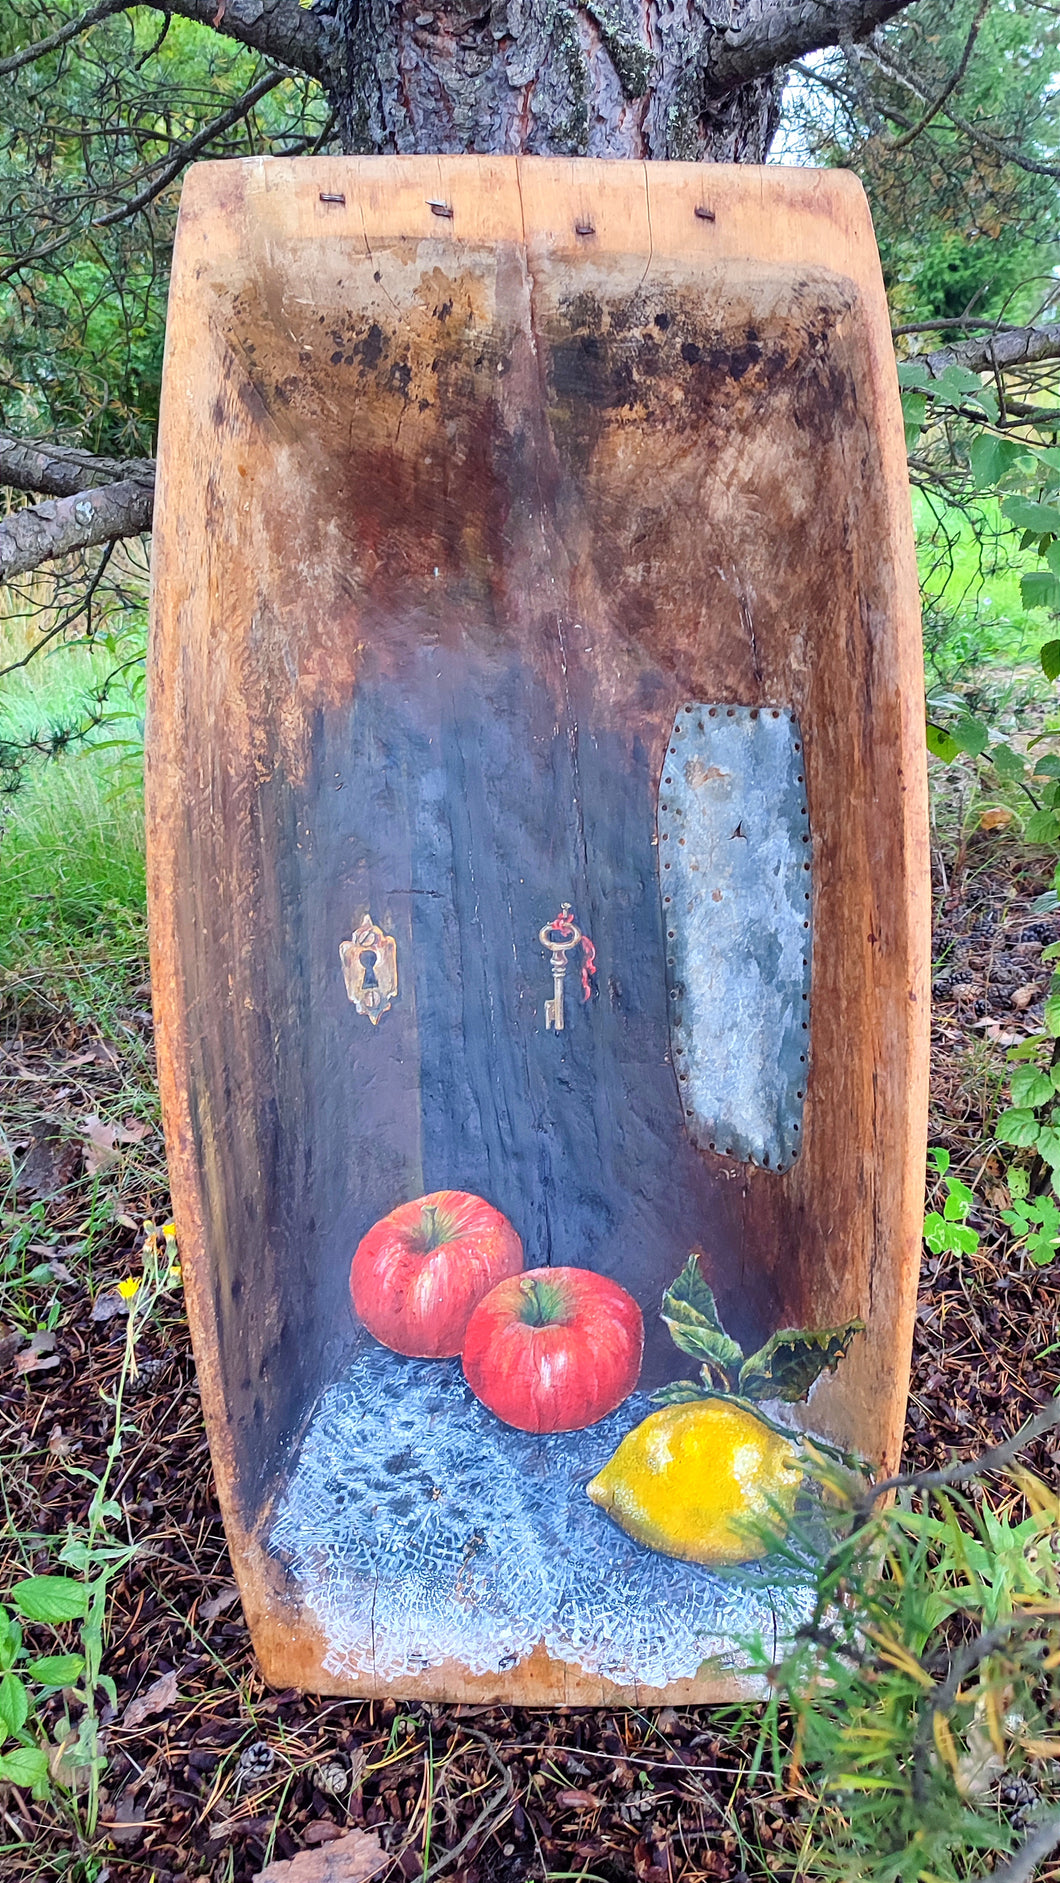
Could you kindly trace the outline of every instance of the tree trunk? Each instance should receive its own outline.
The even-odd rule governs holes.
[[[760,0],[739,0],[711,9],[700,0],[679,0],[667,8],[637,0],[491,0],[443,0],[340,0],[339,18],[345,42],[344,74],[334,92],[344,149],[354,152],[488,152],[763,163],[777,127],[784,72],[775,68],[747,83],[734,82],[724,55],[739,39],[742,25],[759,34],[769,11]]]

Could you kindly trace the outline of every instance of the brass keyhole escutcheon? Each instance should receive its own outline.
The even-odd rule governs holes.
[[[368,1018],[374,1027],[390,1008],[398,993],[397,950],[396,939],[373,924],[370,914],[366,913],[350,940],[342,943],[339,949],[347,995],[357,1012]]]

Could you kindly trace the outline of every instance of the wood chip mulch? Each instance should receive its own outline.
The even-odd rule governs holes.
[[[143,1338],[115,1494],[140,1552],[115,1582],[106,1665],[118,1692],[106,1723],[108,1767],[97,1881],[249,1883],[267,1861],[326,1846],[350,1825],[374,1829],[393,1858],[382,1883],[444,1875],[455,1883],[521,1883],[526,1877],[649,1883],[757,1879],[792,1870],[794,1810],[766,1773],[748,1780],[755,1730],[721,1709],[602,1712],[335,1702],[266,1690],[253,1658],[227,1559],[184,1322],[177,1297]],[[3,1209],[8,1262],[0,1280],[31,1272],[36,1319],[56,1300],[55,1324],[34,1352],[5,1291],[0,1309],[0,1436],[6,1521],[0,1585],[53,1568],[55,1540],[84,1519],[89,1488],[77,1472],[101,1468],[124,1339],[124,1316],[105,1313],[117,1280],[138,1270],[142,1218],[163,1221],[168,1204],[151,1078],[147,988],[133,985],[119,1021],[103,1024],[30,986],[10,989],[0,1020],[0,1120],[20,1181]],[[976,1188],[980,1248],[973,1257],[925,1257],[906,1447],[910,1466],[931,1465],[1005,1437],[1056,1390],[1060,1270],[1031,1268],[1003,1228],[1004,1165],[988,1138],[1004,1074],[1004,1048],[1036,1030],[1048,976],[1040,950],[1060,935],[1060,917],[1034,915],[1031,904],[1049,882],[1046,866],[987,840],[971,846],[959,881],[940,890],[936,938],[933,1142],[951,1150],[954,1172]],[[0,1875],[11,1881],[68,1875],[70,1819],[10,1788],[0,1800]],[[1051,1474],[1060,1462],[1060,1437],[1038,1448],[1036,1466]],[[27,1631],[43,1653],[55,1651],[50,1630]]]

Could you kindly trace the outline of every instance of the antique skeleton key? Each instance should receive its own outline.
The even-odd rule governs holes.
[[[560,915],[540,930],[539,937],[542,945],[550,951],[554,990],[553,998],[545,1003],[545,1030],[564,1031],[564,982],[567,971],[567,957],[570,950],[583,941],[582,935],[573,922],[570,903],[563,903],[561,907]]]

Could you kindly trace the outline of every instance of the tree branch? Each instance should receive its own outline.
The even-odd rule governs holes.
[[[50,500],[11,513],[0,522],[0,582],[9,580],[48,561],[73,551],[140,534],[150,528],[153,504],[153,485],[127,478],[56,500]]]
[[[710,42],[709,64],[704,74],[709,90],[725,92],[763,77],[808,53],[864,39],[911,4],[913,0],[788,0],[783,4],[761,12],[739,26],[719,30]]]
[[[956,365],[972,371],[982,371],[1028,365],[1060,357],[1060,322],[1039,327],[1031,326],[994,332],[965,340],[922,356],[922,361],[933,377],[940,377],[948,367]]]
[[[336,19],[301,5],[298,0],[216,0],[144,0],[156,9],[207,25],[276,60],[319,81],[326,88],[336,84],[342,69],[342,40]]]
[[[40,493],[53,497],[65,497],[111,483],[129,481],[153,488],[155,467],[153,459],[121,461],[98,457],[73,447],[42,440],[24,440],[0,430],[0,483],[25,492]]]
[[[101,2],[79,18],[68,22],[53,34],[26,47],[0,61],[0,78],[7,76],[64,45],[72,39],[88,31],[96,24],[120,12],[129,10],[138,0],[101,0]]]

